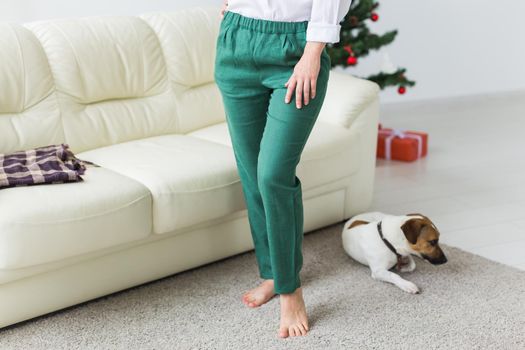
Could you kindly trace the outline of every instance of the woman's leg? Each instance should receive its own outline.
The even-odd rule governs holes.
[[[273,279],[272,269],[268,242],[266,214],[258,184],[257,171],[257,165],[260,148],[260,143],[266,123],[266,112],[269,101],[269,95],[266,91],[253,93],[253,95],[245,95],[249,89],[239,89],[237,95],[227,95],[223,99],[227,116],[227,123],[234,153],[246,203],[250,228],[256,255],[260,277],[264,279]]]
[[[258,163],[258,181],[266,213],[269,248],[274,278],[275,291],[280,294],[291,293],[301,285],[299,275],[303,262],[302,250],[303,230],[303,207],[301,181],[296,175],[296,168],[300,160],[304,147],[316,121],[324,99],[328,77],[329,65],[329,59],[323,56],[321,70],[318,80],[316,97],[300,109],[295,106],[295,93],[290,103],[286,104],[284,100],[287,90],[284,84],[291,74],[283,75],[281,80],[275,79],[276,75],[268,75],[268,80],[273,89],[267,114],[267,122],[261,142]],[[266,67],[262,59],[259,66]],[[272,64],[270,71],[276,69]]]
[[[270,99],[270,90],[261,84],[258,70],[251,59],[251,46],[253,32],[234,25],[230,21],[231,12],[226,12],[222,23],[217,41],[217,51],[215,63],[215,80],[220,90],[226,115],[226,119],[247,208],[249,223],[257,260],[260,277],[264,279],[273,279],[268,242],[266,223],[266,215],[258,185],[257,172],[257,164],[260,147],[260,143],[267,120],[266,115]]]

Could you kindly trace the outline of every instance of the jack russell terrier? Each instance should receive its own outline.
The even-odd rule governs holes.
[[[389,270],[395,266],[398,272],[412,272],[416,266],[412,254],[426,260],[433,265],[443,264],[448,261],[438,243],[440,233],[430,219],[420,213],[414,213],[403,215],[391,215],[380,212],[369,212],[354,216],[345,223],[342,234],[343,247],[347,254],[360,263],[370,267],[372,278],[394,284],[404,291],[411,293],[420,293],[419,288],[413,283],[404,279],[397,274]]]

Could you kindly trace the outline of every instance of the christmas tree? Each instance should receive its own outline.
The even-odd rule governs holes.
[[[373,0],[353,0],[350,10],[341,23],[341,27],[340,42],[332,44],[327,44],[327,50],[330,56],[332,63],[332,67],[339,65],[344,67],[357,65],[360,58],[368,55],[371,50],[376,50],[393,42],[397,34],[397,30],[393,30],[381,35],[373,34],[368,27],[368,21],[377,21],[379,17],[376,11],[380,3]],[[389,86],[397,86],[399,94],[405,94],[407,86],[414,86],[415,82],[406,78],[405,74],[406,68],[393,68],[391,64],[388,69],[384,69],[379,73],[362,78],[376,82],[382,89]]]

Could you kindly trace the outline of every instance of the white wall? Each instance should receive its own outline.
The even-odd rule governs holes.
[[[220,6],[223,0],[195,0],[191,1],[175,0],[90,0],[86,1],[78,0],[0,0],[0,21],[11,21],[24,22],[42,19],[49,19],[67,17],[98,15],[136,15],[144,12],[153,11],[171,11],[194,6],[205,5],[215,5]]]
[[[481,0],[382,0],[378,11],[380,19],[377,23],[370,22],[373,30],[379,33],[398,28],[399,33],[395,42],[382,50],[362,59],[357,67],[348,68],[348,72],[364,76],[378,71],[382,57],[382,51],[387,51],[395,64],[406,67],[408,76],[417,81],[417,85],[403,96],[398,95],[395,89],[387,89],[381,93],[382,102],[399,102],[403,101],[525,89],[525,22],[522,18],[525,13],[525,0],[501,0],[497,1]],[[42,19],[95,15],[134,15],[149,11],[170,11],[192,6],[221,4],[223,0],[94,0],[86,1],[64,0],[0,0],[0,21],[25,22]]]
[[[525,14],[525,0],[500,0],[496,1],[482,0],[387,0],[382,0],[378,9],[380,20],[372,25],[373,30],[381,33],[391,29],[398,29],[397,40],[385,48],[394,63],[407,68],[407,75],[415,80],[417,85],[402,97],[393,89],[382,91],[382,101],[400,101],[499,92],[511,90],[525,90],[525,22],[522,18]],[[366,74],[377,71],[382,57],[380,52],[363,59],[358,68],[350,68],[349,72]]]

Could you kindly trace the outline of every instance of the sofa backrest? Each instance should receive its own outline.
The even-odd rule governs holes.
[[[49,144],[63,143],[65,139],[60,118],[60,112],[54,88],[53,80],[47,58],[37,38],[28,30],[21,25],[10,22],[0,23],[0,153],[9,153]]]
[[[220,94],[213,77],[216,45],[216,40],[221,20],[219,16],[220,7],[208,6],[202,7],[190,8],[170,13],[161,12],[144,14],[140,16],[153,28],[157,35],[165,55],[169,78],[175,100],[178,129],[179,133],[186,133],[207,126],[221,122],[225,120],[224,111]]]
[[[144,21],[136,17],[118,16],[102,16],[71,19],[42,21],[25,24],[39,39],[47,55],[54,79],[61,110],[66,140],[74,151],[78,152],[122,142],[162,134],[176,132],[175,108],[168,82],[165,62],[162,51],[155,33]]]
[[[209,6],[185,9],[171,13],[159,12],[133,16],[98,16],[36,21],[23,24],[3,23],[0,32],[0,153],[66,141],[74,152],[80,152],[113,144],[147,137],[173,133],[185,133],[223,121],[225,117],[219,91],[213,79],[215,44],[220,24],[219,7]]]

